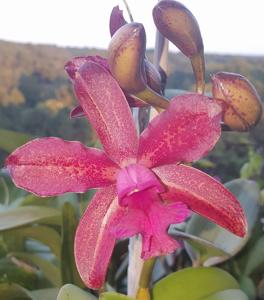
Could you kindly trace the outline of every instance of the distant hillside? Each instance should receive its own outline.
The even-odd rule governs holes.
[[[23,44],[0,41],[0,128],[28,133],[35,137],[50,136],[56,136],[71,140],[79,140],[92,145],[97,141],[86,119],[69,120],[69,113],[76,101],[69,82],[64,71],[64,65],[72,57],[78,55],[91,55],[98,54],[106,57],[106,51],[94,49],[63,48],[54,46]],[[207,89],[210,90],[210,74],[220,71],[238,72],[249,78],[254,84],[264,100],[264,57],[253,57],[213,55],[206,55],[206,73]],[[212,153],[209,158],[216,163],[217,168],[209,171],[213,174],[227,179],[239,176],[239,169],[247,159],[247,144],[240,142],[240,135],[227,133]],[[194,80],[189,60],[179,53],[169,53],[169,67],[168,88],[173,88],[191,90],[193,89]],[[263,148],[264,140],[263,133],[264,121],[251,134],[256,148]],[[0,151],[0,167],[7,153]],[[154,51],[148,50],[147,54],[151,61]],[[7,138],[0,135],[0,139]]]
[[[72,57],[76,55],[91,55],[98,54],[105,56],[106,52],[101,50],[84,48],[67,48],[45,45],[37,45],[16,43],[0,41],[0,105],[5,106],[23,104],[29,107],[33,107],[43,105],[52,110],[57,111],[65,107],[72,106],[74,100],[63,68],[66,62]],[[237,72],[249,78],[255,85],[260,94],[264,97],[264,57],[254,57],[211,55],[206,55],[206,60],[207,82],[210,80],[209,75],[218,71],[224,71]],[[169,69],[168,88],[191,89],[193,84],[193,77],[188,59],[178,53],[171,53],[169,57]],[[149,50],[148,55],[151,59],[153,51]]]

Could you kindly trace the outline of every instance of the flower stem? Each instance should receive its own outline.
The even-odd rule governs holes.
[[[125,6],[130,19],[130,22],[133,22],[134,21],[133,18],[130,8],[126,0],[123,0],[123,2]]]
[[[137,300],[149,300],[151,299],[149,290],[149,286],[153,269],[156,260],[154,259],[156,258],[152,258],[145,261],[144,262],[140,277],[139,284],[139,286],[136,297]]]

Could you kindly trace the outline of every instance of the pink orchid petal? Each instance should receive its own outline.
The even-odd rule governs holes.
[[[72,81],[74,81],[76,77],[76,72],[87,62],[91,61],[99,64],[107,70],[109,71],[109,67],[108,64],[107,59],[102,57],[98,55],[94,55],[96,56],[78,56],[73,58],[69,61],[66,64],[64,68],[67,73]]]
[[[75,107],[71,110],[70,114],[70,118],[79,118],[84,117],[86,116],[81,106],[79,105]]]
[[[115,6],[112,10],[110,17],[109,27],[110,29],[110,33],[112,37],[116,31],[121,27],[126,24],[127,24],[126,20],[125,20],[123,15],[123,11],[119,9],[119,6]]]
[[[167,110],[163,112],[151,121],[149,125],[140,136],[138,162],[148,167],[164,164],[183,161],[188,162],[199,159],[212,149],[220,136],[221,130],[220,124],[222,111],[220,106],[214,101],[205,96],[197,94],[187,94],[173,98]]]
[[[10,173],[14,181],[17,186],[40,196],[49,196],[62,194],[68,192],[85,192],[88,188],[107,186],[111,184],[115,181],[118,169],[118,166],[107,157],[103,151],[92,148],[87,148],[79,142],[71,142],[52,137],[48,138],[36,139],[15,150],[6,160],[6,166]]]
[[[86,286],[93,289],[98,289],[102,287],[104,283],[108,265],[110,260],[115,243],[115,238],[110,229],[109,220],[118,208],[118,201],[116,195],[116,189],[114,185],[100,190],[98,190],[89,205],[81,219],[76,232],[75,239],[75,259],[79,273]]]
[[[127,100],[130,107],[145,107],[149,106],[148,104],[136,98],[125,94]],[[71,119],[75,118],[79,118],[86,117],[86,113],[82,110],[84,109],[79,105],[72,109],[70,113],[70,117]]]
[[[120,207],[110,222],[111,223],[112,233],[118,238],[125,238],[130,237],[138,233],[142,235],[143,243],[141,256],[145,259],[155,256],[165,255],[174,251],[180,245],[166,233],[170,224],[183,222],[190,214],[190,212],[185,204],[180,202],[167,204],[162,203],[154,187],[140,192],[137,192],[127,197],[126,207]]]
[[[83,109],[97,133],[103,145],[105,150],[109,157],[122,166],[135,162],[138,146],[138,138],[134,122],[128,105],[124,95],[118,84],[105,68],[94,62],[86,62],[77,72],[74,84],[75,92]]]
[[[161,180],[167,187],[168,191],[160,195],[164,200],[173,201],[180,201],[186,203],[190,209],[223,227],[237,235],[242,237],[246,234],[247,224],[244,213],[238,201],[233,194],[226,189],[221,183],[208,175],[194,168],[184,165],[175,165],[166,165],[154,168],[153,170]]]
[[[164,188],[162,184],[161,184],[159,180],[153,172],[147,168],[141,165],[137,164],[132,164],[120,170],[117,176],[117,192],[119,199],[120,205],[126,205],[126,197],[136,192],[143,191],[150,188],[154,188],[157,193],[164,192]]]

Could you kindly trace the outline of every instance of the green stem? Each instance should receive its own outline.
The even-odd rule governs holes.
[[[136,297],[137,300],[149,300],[151,299],[150,295],[149,288],[150,283],[153,269],[156,259],[154,258],[152,258],[145,261],[144,262],[141,273],[139,282],[139,286]]]

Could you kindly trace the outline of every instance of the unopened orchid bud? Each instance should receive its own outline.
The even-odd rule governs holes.
[[[124,25],[116,31],[111,40],[108,51],[108,61],[110,70],[112,74],[118,82],[122,89],[128,93],[154,106],[167,109],[168,103],[167,99],[158,94],[154,89],[157,90],[156,86],[158,75],[153,70],[154,66],[146,66],[146,60],[145,56],[146,46],[146,37],[145,30],[142,24],[133,22]],[[153,89],[148,86],[148,82],[152,81],[156,83],[153,83]],[[153,80],[149,80],[149,75]]]
[[[218,72],[212,76],[212,85],[213,83],[212,93],[214,98],[222,101],[223,105],[223,120],[224,124],[228,126],[231,130],[242,131],[246,131],[257,124],[261,116],[262,112],[262,107],[260,97],[257,92],[255,88],[249,80],[239,74],[224,72]]]
[[[157,3],[153,10],[153,18],[157,28],[165,37],[179,48],[183,54],[190,58],[193,70],[196,80],[196,91],[203,94],[205,85],[204,78],[205,71],[204,58],[204,50],[203,43],[198,23],[192,13],[182,4],[173,0],[162,0]]]

